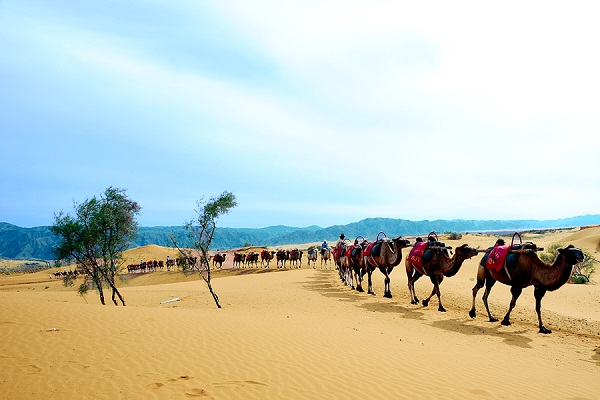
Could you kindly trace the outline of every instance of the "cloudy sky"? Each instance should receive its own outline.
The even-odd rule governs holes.
[[[26,227],[52,224],[55,212],[73,210],[73,203],[101,194],[108,186],[123,188],[143,208],[138,220],[142,226],[180,225],[194,216],[196,201],[232,191],[240,205],[218,221],[221,227],[297,226],[346,224],[372,216],[409,219],[549,219],[600,213],[600,97],[599,6],[581,2],[519,2],[309,1],[0,1],[0,221]]]

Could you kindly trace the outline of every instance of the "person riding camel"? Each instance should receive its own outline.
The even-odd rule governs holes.
[[[342,253],[345,249],[345,240],[344,242],[345,236],[343,232],[340,236],[340,240],[337,243],[334,249],[333,254],[334,256],[334,260],[337,260]]]
[[[321,245],[320,250],[321,256],[323,256],[324,255],[326,251],[329,246],[329,245],[325,239]]]

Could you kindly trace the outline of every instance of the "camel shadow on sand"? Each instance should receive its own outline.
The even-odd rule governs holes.
[[[499,324],[490,325],[489,327],[483,327],[467,323],[465,321],[457,319],[448,319],[450,320],[439,321],[435,321],[430,324],[432,327],[466,335],[477,336],[487,336],[501,338],[503,339],[504,343],[521,348],[533,348],[531,345],[532,339],[526,336],[529,330],[525,329],[513,332],[501,331],[503,327]]]
[[[302,283],[306,288],[314,291],[326,297],[338,299],[339,301],[355,303],[361,308],[371,312],[392,313],[406,319],[419,320],[435,328],[471,336],[489,336],[503,339],[504,343],[522,348],[531,348],[532,339],[528,337],[526,329],[512,332],[505,331],[500,324],[491,324],[487,327],[477,326],[469,320],[451,319],[428,322],[426,312],[437,312],[423,307],[413,308],[402,306],[400,302],[410,300],[401,295],[399,301],[392,301],[378,297],[374,297],[351,290],[346,285],[331,280],[331,271],[318,271],[315,276]],[[364,301],[370,299],[386,300],[384,301]]]

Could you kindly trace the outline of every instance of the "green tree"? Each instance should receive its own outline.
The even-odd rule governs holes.
[[[99,198],[93,197],[84,201],[80,204],[74,203],[75,214],[72,216],[61,211],[55,215],[55,220],[50,230],[59,237],[59,242],[54,251],[58,261],[76,262],[79,267],[83,269],[92,282],[92,286],[98,291],[101,303],[105,306],[105,301],[103,289],[105,285],[112,290],[112,302],[118,306],[116,296],[125,307],[125,301],[115,284],[122,258],[122,252],[128,248],[130,243],[136,237],[138,226],[135,216],[140,212],[141,208],[138,204],[127,197],[124,189],[109,187]],[[79,293],[85,292],[80,288]]]
[[[218,197],[214,197],[205,202],[203,199],[197,201],[196,218],[185,224],[189,242],[189,248],[184,248],[177,243],[174,234],[170,236],[171,241],[181,254],[187,261],[184,265],[183,269],[184,273],[194,272],[198,272],[205,282],[218,308],[222,308],[217,295],[212,288],[211,279],[211,270],[208,253],[213,239],[216,228],[216,220],[222,215],[227,213],[233,208],[237,206],[235,194],[225,191]]]

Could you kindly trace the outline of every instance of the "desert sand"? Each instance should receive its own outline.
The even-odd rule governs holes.
[[[538,333],[532,287],[525,289],[512,315],[512,327],[488,322],[479,291],[477,299],[478,316],[474,319],[468,317],[475,274],[481,255],[465,262],[457,276],[445,279],[440,288],[447,313],[438,312],[435,297],[428,306],[411,305],[403,263],[391,273],[393,299],[383,298],[383,274],[374,272],[375,296],[359,293],[342,284],[335,270],[303,265],[301,269],[231,269],[231,252],[222,271],[214,271],[213,286],[224,308],[217,309],[205,285],[199,278],[166,271],[134,275],[119,284],[128,306],[101,305],[95,291],[82,298],[73,287],[66,288],[46,272],[0,276],[0,324],[2,331],[0,363],[0,399],[181,399],[193,397],[219,399],[600,399],[600,286],[594,282],[584,285],[567,284],[555,292],[548,292],[543,301],[544,323],[554,332],[546,336]],[[554,242],[571,243],[599,257],[600,227],[526,236],[543,248]],[[510,300],[509,287],[497,283],[489,298],[495,316],[504,316]],[[150,246],[127,251],[130,262],[176,255],[172,249]],[[465,235],[460,241],[444,241],[455,247],[463,243],[482,248],[493,245],[496,237],[483,235]],[[430,293],[432,285],[425,277],[416,283],[416,292],[421,299]],[[160,303],[178,297],[179,301]]]

